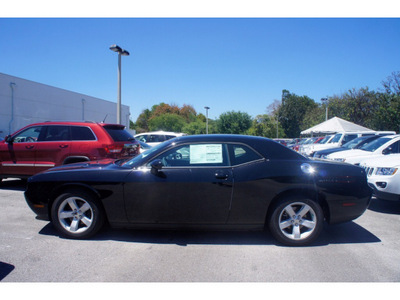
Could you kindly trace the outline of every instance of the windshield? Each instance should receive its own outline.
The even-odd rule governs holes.
[[[338,143],[342,135],[343,134],[337,134],[332,138],[332,140],[328,142],[330,143]]]
[[[324,144],[333,136],[329,135],[327,136],[326,136],[321,140],[317,143],[321,144]]]
[[[361,150],[368,151],[372,152],[376,150],[383,145],[389,141],[393,139],[385,137],[384,137],[381,137],[368,144],[367,144],[360,148]]]
[[[365,140],[366,139],[371,137],[369,136],[361,136],[363,137],[359,137],[352,140],[344,144],[343,145],[342,147],[346,148],[351,149],[355,148],[358,144]]]
[[[161,143],[151,148],[129,160],[122,165],[125,167],[131,167],[135,165],[150,155],[157,151],[161,148],[164,147],[165,143],[166,143],[170,142],[168,141]]]

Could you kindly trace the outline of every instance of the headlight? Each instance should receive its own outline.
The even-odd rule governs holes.
[[[394,175],[397,171],[399,169],[395,168],[388,168],[385,167],[381,168],[377,168],[376,175],[385,175],[387,176]]]

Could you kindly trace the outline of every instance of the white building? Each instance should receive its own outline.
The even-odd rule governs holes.
[[[0,137],[4,137],[27,125],[38,122],[49,121],[59,121],[63,120],[70,121],[90,121],[110,123],[116,123],[117,117],[117,106],[116,102],[112,102],[62,89],[35,82],[12,76],[0,73]],[[129,106],[121,105],[121,122],[129,130],[129,119],[130,113]]]

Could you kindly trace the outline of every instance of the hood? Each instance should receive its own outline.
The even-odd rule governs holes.
[[[391,155],[387,155],[379,157],[371,158],[363,160],[360,164],[360,166],[379,167],[395,167],[400,166],[400,154],[389,154]]]
[[[370,152],[358,149],[349,149],[351,150],[347,150],[333,153],[328,156],[328,158],[346,158],[356,156],[369,155],[372,153]]]
[[[75,163],[59,166],[50,169],[43,172],[65,171],[70,170],[74,170],[87,168],[96,169],[101,169],[105,167],[113,164],[117,160],[115,159],[102,159],[104,160],[91,161]]]

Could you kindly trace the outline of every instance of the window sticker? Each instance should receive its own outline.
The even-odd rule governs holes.
[[[203,164],[218,163],[222,163],[223,161],[222,148],[222,144],[201,144],[199,145],[190,145],[190,164]]]

